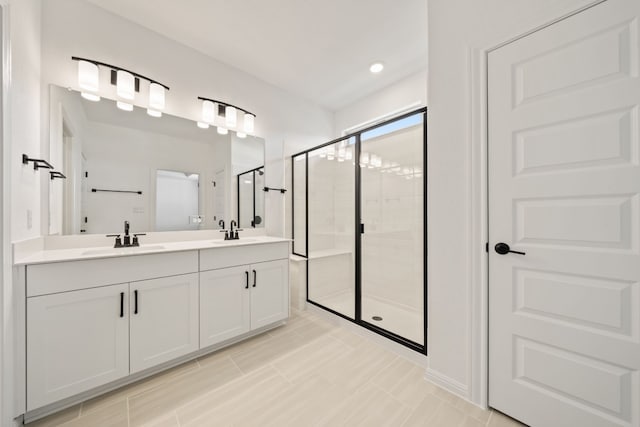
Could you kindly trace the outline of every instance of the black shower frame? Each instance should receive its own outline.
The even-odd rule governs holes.
[[[306,259],[306,302],[322,309],[420,353],[427,355],[428,315],[427,270],[428,270],[427,261],[428,249],[427,240],[427,107],[423,107],[392,118],[344,136],[291,155],[292,239],[295,242],[294,203],[295,193],[294,172],[296,157],[305,156],[305,254],[295,252],[295,243],[292,246],[292,254],[302,257]],[[423,293],[424,345],[420,344],[370,323],[361,318],[362,309],[361,256],[361,171],[359,163],[361,144],[361,134],[417,114],[422,114],[423,118],[423,252]],[[309,243],[308,239],[309,231],[308,220],[309,216],[308,183],[309,179],[308,164],[308,153],[330,145],[351,139],[355,138],[354,156],[355,186],[355,308],[355,316],[352,318],[322,305],[309,299]]]
[[[253,214],[253,218],[251,226],[253,228],[257,228],[255,224],[256,210],[256,177],[255,175],[259,170],[264,169],[264,165],[258,167],[239,174],[237,176],[237,227],[239,228],[241,227],[240,220],[240,176],[247,174],[252,173],[253,177]]]

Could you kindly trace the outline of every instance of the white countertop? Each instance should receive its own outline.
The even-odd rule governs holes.
[[[101,246],[81,247],[58,249],[46,249],[36,250],[22,256],[15,256],[14,265],[24,265],[71,261],[139,255],[155,254],[172,252],[209,249],[222,249],[232,247],[273,243],[284,242],[289,242],[290,239],[266,236],[241,236],[238,240],[208,239],[198,240],[143,243],[138,247],[116,248],[109,246]]]

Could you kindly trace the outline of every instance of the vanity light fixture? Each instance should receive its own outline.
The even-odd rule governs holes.
[[[147,112],[150,116],[157,117],[161,117],[162,113],[161,111],[165,108],[165,92],[164,87],[157,83],[151,82],[149,86],[149,107]]]
[[[99,89],[99,68],[104,67],[110,69],[110,83],[116,86],[116,93],[118,97],[117,104],[118,108],[128,111],[132,111],[136,92],[140,92],[140,79],[149,82],[148,95],[148,114],[154,117],[161,117],[162,111],[165,107],[165,91],[169,90],[168,86],[129,70],[116,66],[102,62],[73,56],[71,60],[78,61],[78,84],[81,90],[81,95],[86,99],[93,101],[99,101],[100,97],[97,93]]]
[[[247,133],[253,133],[254,129],[255,115],[252,114],[245,111],[243,123],[244,127],[244,131]]]
[[[237,124],[237,111],[235,107],[231,106],[228,106],[224,109],[226,110],[225,115],[225,120],[227,129],[228,128],[235,128]]]
[[[227,134],[229,129],[236,131],[239,137],[243,138],[254,132],[255,118],[255,114],[237,106],[217,100],[203,97],[197,97],[202,103],[202,117],[200,121],[211,124],[215,124],[217,115],[223,119],[218,127],[218,133],[223,134]],[[238,124],[238,111],[244,112],[242,126]],[[215,108],[217,103],[217,109]]]
[[[203,122],[213,124],[215,119],[215,106],[214,102],[210,101],[204,101],[202,104],[202,120]]]
[[[96,64],[83,60],[78,62],[78,84],[81,89],[81,95],[82,97],[91,101],[99,101],[100,97],[96,94],[99,89],[99,70]]]
[[[135,79],[133,75],[127,71],[123,70],[117,70],[116,88],[116,92],[119,97],[128,100],[134,100],[135,94]]]

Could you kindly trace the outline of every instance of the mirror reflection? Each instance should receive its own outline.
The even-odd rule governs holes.
[[[136,108],[130,112],[119,110],[113,101],[104,98],[99,102],[86,101],[77,92],[52,85],[50,100],[50,159],[68,178],[49,181],[49,234],[104,234],[121,232],[124,220],[130,221],[132,232],[210,229],[220,228],[220,219],[227,224],[238,217],[238,197],[236,177],[239,173],[264,164],[264,140],[254,137],[238,138],[235,134],[219,135],[214,128],[200,130],[193,121],[165,114],[159,118],[149,116],[144,109]],[[260,226],[264,226],[264,200],[256,203],[262,220]]]
[[[257,168],[237,175],[238,201],[238,223],[240,228],[256,228],[263,227],[264,207],[264,167],[261,166]]]

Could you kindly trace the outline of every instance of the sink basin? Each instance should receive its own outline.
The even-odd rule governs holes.
[[[257,242],[258,240],[259,239],[251,238],[244,238],[240,237],[239,239],[235,240],[215,240],[211,242],[214,244],[219,244],[221,245],[239,243],[248,243]]]
[[[136,247],[109,248],[90,249],[83,252],[82,251],[82,255],[98,255],[121,254],[126,254],[149,251],[165,249],[165,246],[161,245],[143,245]]]

